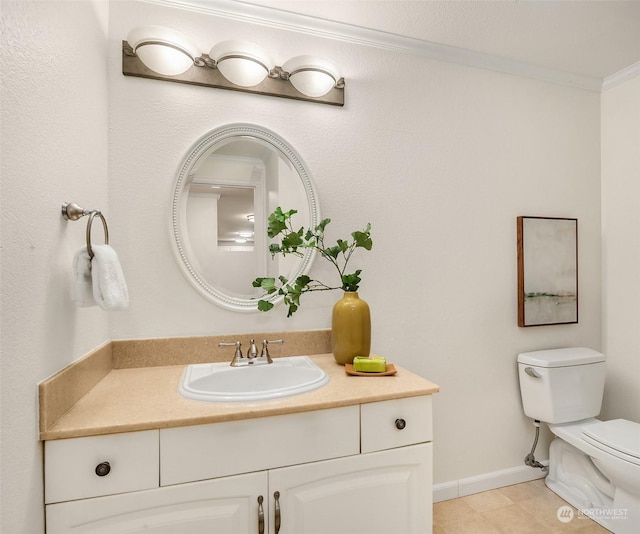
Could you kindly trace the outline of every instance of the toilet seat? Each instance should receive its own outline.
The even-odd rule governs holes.
[[[640,424],[622,419],[615,419],[585,426],[582,429],[582,439],[607,453],[640,466]]]

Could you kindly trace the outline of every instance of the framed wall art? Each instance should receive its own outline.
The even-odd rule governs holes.
[[[571,218],[529,217],[520,215],[517,220],[518,301],[518,325],[522,327],[578,323],[578,267],[577,244],[577,219]]]

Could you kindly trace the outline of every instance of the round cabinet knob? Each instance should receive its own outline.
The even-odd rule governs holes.
[[[406,426],[406,422],[404,419],[400,418],[399,418],[395,420],[395,427],[399,430],[403,430]]]
[[[95,471],[96,475],[100,477],[103,477],[109,474],[111,469],[110,464],[109,462],[102,462],[96,466]]]

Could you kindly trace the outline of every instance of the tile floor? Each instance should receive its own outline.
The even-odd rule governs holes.
[[[433,534],[550,534],[561,533],[586,534],[609,533],[609,531],[574,509],[573,519],[568,522],[561,522],[557,517],[558,508],[568,504],[546,487],[542,478],[534,481],[510,486],[434,504],[434,523]]]

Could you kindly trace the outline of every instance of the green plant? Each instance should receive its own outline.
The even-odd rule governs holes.
[[[297,213],[297,209],[284,212],[279,206],[269,217],[267,233],[270,238],[281,236],[280,243],[272,243],[269,248],[273,258],[276,254],[303,256],[305,249],[312,249],[332,264],[339,273],[340,285],[332,286],[313,279],[306,275],[300,275],[291,284],[285,276],[279,276],[278,279],[264,277],[255,279],[252,285],[257,288],[262,288],[267,296],[276,293],[284,297],[284,302],[289,306],[287,317],[291,316],[300,307],[300,297],[305,293],[316,291],[324,291],[340,289],[351,292],[357,291],[361,280],[361,268],[352,273],[346,273],[346,269],[354,251],[358,248],[371,249],[373,244],[370,234],[371,225],[367,224],[363,231],[355,231],[351,233],[352,241],[339,239],[334,246],[325,246],[325,230],[331,219],[325,218],[314,228],[294,230],[292,223],[292,216]],[[259,311],[268,311],[274,307],[274,303],[261,298],[258,303]]]

